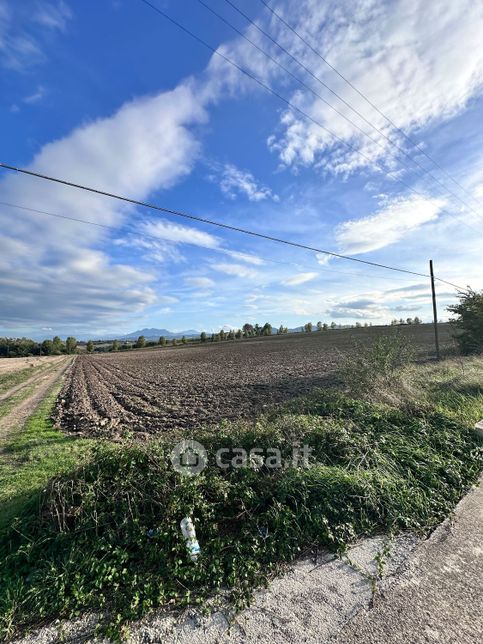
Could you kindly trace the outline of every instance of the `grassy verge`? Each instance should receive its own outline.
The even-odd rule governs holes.
[[[125,623],[140,617],[156,606],[199,604],[219,589],[229,588],[236,607],[248,602],[253,588],[266,582],[281,563],[294,559],[302,550],[321,545],[342,552],[355,538],[380,532],[393,533],[403,530],[427,532],[449,514],[466,490],[475,482],[483,467],[482,448],[471,427],[482,411],[481,360],[460,365],[456,361],[407,369],[399,402],[391,405],[351,398],[343,393],[318,391],[253,422],[228,423],[192,436],[206,447],[210,463],[198,477],[182,477],[170,466],[170,440],[144,445],[95,445],[88,460],[49,481],[34,511],[25,514],[17,503],[16,514],[22,515],[4,532],[1,549],[0,619],[5,637],[45,619],[76,616],[89,609],[99,612],[103,626],[111,636],[119,636]],[[77,460],[80,443],[71,445],[73,451],[66,457],[69,440],[54,431],[46,419],[47,403],[35,422],[17,440],[17,455],[26,444],[36,457],[30,473],[10,470],[10,499],[17,489],[28,490],[33,472],[43,484],[59,467],[60,457],[64,471]],[[214,453],[221,448],[230,449],[259,447],[264,455],[277,448],[288,466],[274,470],[252,459],[242,468],[221,469],[214,464]],[[203,552],[195,565],[190,561],[178,526],[181,518],[192,516]],[[313,451],[307,468],[291,464],[294,443],[307,444]],[[39,436],[52,440],[50,449],[39,443]],[[58,440],[60,452],[53,455]]]
[[[0,518],[0,532],[11,523],[13,518],[29,511],[38,501],[45,486],[52,476],[71,469],[78,463],[79,457],[92,441],[76,440],[63,434],[53,427],[49,417],[60,385],[53,390],[27,422],[24,428],[15,433],[0,449],[0,504],[2,511]],[[6,401],[10,405],[12,401]]]

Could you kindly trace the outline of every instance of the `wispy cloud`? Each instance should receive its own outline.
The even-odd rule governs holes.
[[[228,250],[223,251],[234,259],[255,265],[263,265],[266,263],[265,260],[255,255],[238,251]]]
[[[282,282],[283,285],[290,286],[294,286],[298,285],[314,280],[319,274],[315,272],[304,272],[306,273],[301,273],[287,279]]]
[[[207,277],[185,277],[185,282],[188,286],[198,288],[211,288],[215,286],[215,281]]]
[[[31,66],[45,61],[47,57],[43,47],[42,28],[64,32],[68,22],[72,16],[70,8],[61,0],[57,2],[46,0],[39,2],[33,12],[21,2],[11,2],[4,0],[0,5],[0,65],[15,71],[22,71]]]
[[[22,102],[29,105],[41,102],[44,97],[46,96],[46,92],[45,88],[41,85],[39,85],[36,90],[36,91],[28,95],[22,99]]]
[[[174,243],[190,244],[207,248],[216,248],[220,245],[218,238],[210,234],[191,227],[158,221],[151,221],[142,225],[143,232],[158,238],[162,240]]]
[[[256,202],[268,199],[275,201],[279,201],[279,197],[273,193],[271,189],[257,181],[251,172],[237,168],[235,165],[227,163],[223,166],[215,164],[212,167],[217,171],[210,178],[214,181],[218,182],[222,192],[231,199],[235,199],[240,194],[246,196],[248,200]]]
[[[34,14],[34,20],[43,26],[53,30],[65,31],[68,22],[72,17],[72,12],[69,6],[62,0],[57,0],[59,1],[50,3],[44,1],[39,5],[37,10]]]
[[[220,262],[211,264],[212,269],[223,273],[232,276],[246,278],[255,278],[259,275],[257,271],[244,265],[240,264],[232,264]]]
[[[343,223],[336,229],[336,237],[338,245],[344,252],[357,254],[377,250],[400,241],[408,234],[420,228],[423,224],[436,220],[445,205],[443,200],[438,199],[413,197],[408,199],[398,198],[389,202],[375,214],[370,216],[351,220]]]
[[[480,45],[483,26],[483,15],[480,4],[470,0],[455,3],[450,0],[429,4],[424,0],[416,0],[409,4],[404,0],[346,3],[330,0],[322,4],[317,0],[302,0],[296,3],[286,0],[277,4],[277,9],[291,25],[318,49],[375,104],[382,107],[394,123],[408,132],[450,118],[466,107],[470,98],[482,92],[483,83],[483,50]],[[239,38],[224,47],[224,51],[264,80],[284,82],[284,91],[295,105],[338,136],[339,140],[289,108],[282,113],[279,127],[268,139],[269,148],[278,155],[282,164],[289,167],[310,166],[332,172],[347,174],[381,161],[390,169],[398,153],[385,138],[345,105],[332,96],[327,99],[343,116],[338,114],[307,89],[296,84],[290,93],[286,91],[287,80],[284,73]],[[260,24],[310,69],[313,74],[331,87],[390,139],[403,146],[405,142],[394,128],[311,52],[277,20],[264,11],[259,17]],[[323,87],[312,77],[307,81],[315,93],[327,95]],[[270,46],[255,31],[249,36],[266,49]],[[237,80],[240,87],[245,88],[247,83]],[[371,134],[372,141],[359,130]],[[236,78],[230,70],[229,75],[234,83]]]

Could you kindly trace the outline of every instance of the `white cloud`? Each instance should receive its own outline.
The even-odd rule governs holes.
[[[20,320],[89,320],[93,324],[99,319],[118,314],[119,310],[138,311],[156,301],[156,294],[149,284],[155,277],[143,271],[111,262],[105,254],[91,250],[92,244],[98,246],[109,234],[104,230],[70,221],[59,220],[2,206],[0,210],[0,227],[8,233],[11,243],[5,244],[1,262],[7,278],[2,281],[2,324],[16,323]],[[143,200],[153,189],[168,188],[189,172],[198,154],[199,146],[189,127],[205,120],[206,115],[194,88],[189,84],[182,84],[172,91],[127,103],[113,115],[77,128],[68,136],[43,146],[28,168]],[[111,225],[121,224],[132,210],[113,200],[31,178],[5,174],[0,184],[4,201]],[[192,243],[209,247],[217,247],[217,239],[196,229],[161,222],[146,225],[161,240]]]
[[[39,103],[45,97],[46,93],[45,88],[41,85],[39,85],[35,92],[23,98],[22,102],[26,104],[32,104]]]
[[[330,261],[334,259],[334,256],[332,255],[327,254],[323,253],[316,253],[315,256],[318,264],[322,265],[323,266],[328,265]]]
[[[282,284],[288,286],[293,286],[302,284],[315,279],[319,274],[315,272],[305,272],[294,276],[283,281]]]
[[[305,0],[295,3],[284,0],[275,6],[286,20],[400,127],[410,133],[432,123],[452,117],[466,106],[470,98],[480,93],[483,86],[483,49],[480,44],[483,27],[483,11],[481,3],[465,0],[456,3],[451,0],[429,3],[425,0],[393,0],[367,0],[356,2]],[[348,173],[382,159],[391,165],[396,152],[383,137],[346,106],[266,41],[261,42],[259,34],[250,29],[249,36],[293,68],[294,72],[364,131],[370,133],[376,142],[372,142],[355,127],[306,89],[294,83],[294,89],[287,90],[288,78],[247,43],[238,39],[224,46],[223,51],[266,81],[278,80],[284,84],[283,92],[299,108],[355,148],[353,152],[326,132],[297,113],[287,110],[282,113],[279,130],[269,138],[268,144],[285,166],[317,166],[334,172]],[[264,10],[259,16],[259,23],[319,78],[326,83],[380,130],[401,145],[405,142],[391,125],[276,19]],[[237,73],[227,69],[227,77],[243,89],[247,82],[241,83]],[[369,159],[362,158],[357,151],[362,151]],[[227,66],[217,62],[219,69]]]
[[[200,288],[209,288],[214,287],[215,283],[212,279],[205,277],[189,277],[185,279],[185,283],[189,286]]]
[[[255,265],[264,265],[266,261],[256,255],[230,250],[225,250],[224,252],[233,258],[240,261],[244,261],[247,263]]]
[[[151,221],[142,225],[143,231],[148,234],[168,242],[189,244],[208,248],[217,248],[219,245],[219,239],[210,234],[191,227],[174,224],[162,221]]]
[[[344,253],[363,253],[380,249],[402,240],[405,236],[421,227],[425,223],[436,220],[445,204],[443,200],[418,197],[406,199],[402,198],[395,199],[389,202],[375,214],[370,216],[345,222],[336,229],[336,238],[339,246]]]
[[[38,9],[34,14],[34,20],[43,26],[53,30],[65,31],[68,22],[72,17],[72,13],[68,5],[63,0],[59,0],[55,3],[49,3],[44,1],[39,5]]]
[[[34,11],[24,3],[18,2],[10,2],[4,0],[0,5],[0,65],[15,71],[20,71],[46,60],[46,55],[43,49],[41,39],[37,33],[32,31],[32,27],[37,25],[37,32],[39,26],[52,30],[65,31],[68,20],[72,17],[69,7],[61,0],[57,2],[50,2],[46,0],[42,0]]]
[[[228,275],[239,277],[248,278],[256,278],[258,275],[257,271],[248,267],[244,265],[239,264],[219,263],[212,263],[211,268]]]
[[[279,201],[279,197],[273,193],[271,189],[259,183],[251,173],[247,171],[241,170],[232,164],[226,164],[218,169],[218,176],[212,176],[213,180],[218,180],[222,192],[231,199],[235,199],[238,194],[243,194],[251,201],[257,202],[267,199],[271,199],[275,201]]]

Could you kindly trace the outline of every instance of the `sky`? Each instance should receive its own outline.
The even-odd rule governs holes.
[[[286,25],[259,0],[150,0],[155,5],[206,43],[208,48],[140,0],[75,1],[71,0],[0,0],[0,162],[313,247],[425,274],[432,257],[436,275],[462,287],[482,288],[483,182],[483,4],[469,0],[297,0],[268,1]],[[103,337],[150,327],[212,331],[256,322],[293,327],[311,321],[378,324],[414,316],[431,321],[430,287],[428,278],[386,270],[229,231],[0,169],[0,335]],[[439,318],[448,319],[445,307],[455,301],[456,289],[437,281]]]

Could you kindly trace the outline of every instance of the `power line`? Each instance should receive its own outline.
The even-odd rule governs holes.
[[[94,188],[62,179],[39,173],[0,162],[1,168],[55,183],[71,187],[146,208],[228,230],[303,249],[367,265],[412,275],[429,278],[428,274],[422,273],[367,260],[357,258],[291,241],[223,223],[180,211],[163,207],[158,205]],[[435,278],[460,290],[467,290],[440,278]],[[102,224],[95,224],[102,227]]]
[[[87,225],[90,225],[118,233],[117,227],[71,216],[52,212],[9,202],[0,201],[0,205],[25,211],[57,218]],[[256,254],[264,261],[275,264],[293,266],[299,269],[306,268],[312,270],[323,271],[350,276],[361,277],[361,273],[346,271],[341,271],[337,269],[320,266],[310,266],[302,264],[299,262],[289,262],[277,260],[263,256],[258,253]],[[151,239],[158,242],[163,240],[159,237],[145,232],[141,232],[133,226],[123,225],[136,237]],[[232,256],[232,252],[238,253],[229,249],[217,248],[215,247],[209,250],[217,251]],[[384,279],[393,282],[395,278],[379,275],[376,279]],[[405,282],[407,280],[399,280]]]
[[[483,219],[479,213],[456,194],[419,162],[411,157],[406,150],[400,146],[356,109],[348,102],[309,69],[306,65],[293,55],[282,45],[266,31],[262,28],[244,12],[240,9],[230,0],[224,1],[241,15],[253,26],[261,33],[278,47],[298,65],[303,69],[315,80],[330,92],[337,98],[347,107],[383,137],[395,148],[416,165],[428,176],[436,182],[445,190],[477,216]],[[359,130],[362,134],[384,149],[384,144],[376,140],[345,115],[334,107],[302,81],[281,65],[280,66],[300,83],[337,113]],[[197,1],[207,8],[218,17],[231,27],[255,47],[278,65],[279,63],[272,57],[245,36],[235,27],[209,7],[201,0]]]
[[[331,130],[280,94],[275,90],[224,54],[219,51],[193,32],[153,4],[147,0],[139,0],[143,3],[166,19],[229,64],[251,79],[264,89],[290,107],[293,111],[297,112],[323,130],[342,143],[347,148],[363,158],[371,165],[376,165],[388,178],[389,176],[383,167],[368,156],[354,145],[346,141],[336,134]],[[411,186],[411,185],[399,177],[395,177],[394,180],[404,186],[411,192],[419,197],[424,199],[425,197]],[[481,232],[466,222],[461,221],[461,222],[478,234]]]
[[[359,89],[333,65],[318,51],[275,10],[264,0],[259,0],[279,21],[295,35],[321,60],[349,86],[360,96],[380,115],[413,146],[430,161],[446,176],[457,186],[464,192],[470,196],[481,207],[480,202],[433,158],[425,151],[419,147],[419,143],[416,143],[403,129],[398,126]]]

